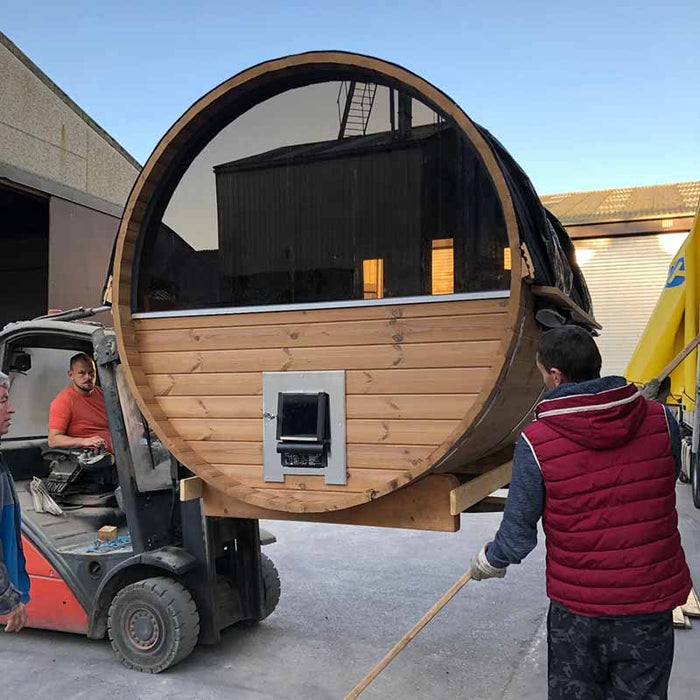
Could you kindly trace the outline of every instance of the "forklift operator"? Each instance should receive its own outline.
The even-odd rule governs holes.
[[[71,384],[57,395],[50,406],[48,440],[49,447],[56,449],[80,449],[97,450],[103,447],[109,452],[113,452],[111,438],[102,390],[95,385],[96,369],[94,359],[85,353],[78,353],[71,358],[68,374]]]

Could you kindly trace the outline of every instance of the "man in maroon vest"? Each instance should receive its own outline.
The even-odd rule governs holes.
[[[621,377],[600,378],[601,358],[593,338],[582,328],[567,326],[544,333],[538,347],[537,364],[548,390],[536,408],[536,419],[524,431],[515,448],[512,480],[503,520],[494,540],[485,546],[472,562],[472,577],[477,580],[504,576],[508,565],[519,563],[537,544],[537,522],[542,518],[546,541],[546,578],[550,607],[548,617],[548,682],[550,699],[565,698],[666,698],[673,657],[672,608],[685,603],[692,583],[681,545],[675,501],[675,484],[680,468],[680,437],[677,423],[662,404],[644,399],[636,387]]]

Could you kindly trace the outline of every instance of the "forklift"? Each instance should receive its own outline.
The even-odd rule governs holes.
[[[31,586],[27,626],[83,634],[94,640],[108,636],[115,654],[127,668],[156,674],[183,660],[199,644],[217,644],[223,629],[238,622],[263,620],[274,611],[280,596],[280,578],[272,561],[261,552],[261,545],[273,543],[275,538],[259,528],[258,520],[205,517],[199,499],[181,500],[179,480],[191,475],[154,435],[129,391],[120,362],[114,332],[93,319],[96,314],[109,311],[109,307],[79,309],[7,325],[0,333],[0,369],[10,377],[12,401],[16,411],[11,430],[2,440],[2,452],[14,478],[23,516],[22,539]],[[89,470],[89,461],[77,451],[48,449],[48,406],[65,384],[70,356],[82,352],[94,356],[97,367],[97,381],[104,395],[119,485],[114,498],[97,498],[88,494],[58,515],[35,510],[30,485],[35,477],[47,483],[75,470],[65,465],[79,463]],[[117,538],[106,544],[97,539],[97,531],[104,526],[116,528]]]

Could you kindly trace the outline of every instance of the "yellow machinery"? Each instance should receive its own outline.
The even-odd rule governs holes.
[[[700,212],[699,208],[691,231],[671,263],[665,286],[630,361],[625,373],[627,379],[641,385],[651,381],[700,333]],[[684,440],[683,461],[684,480],[692,482],[693,497],[696,507],[700,508],[700,470],[696,467],[698,460],[698,444],[700,440],[700,411],[694,411],[698,393],[698,352],[696,348],[670,375],[670,393],[666,402],[670,404],[680,406],[685,422],[692,431],[690,436]]]

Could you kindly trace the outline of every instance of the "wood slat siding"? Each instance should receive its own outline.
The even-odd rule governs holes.
[[[429,456],[433,450],[432,446],[371,444],[356,443],[347,446],[346,460],[348,469],[383,469],[387,468],[406,469],[414,467]],[[213,464],[247,465],[263,466],[262,442],[238,441],[233,442],[219,441],[188,441],[188,446],[206,461]]]
[[[439,445],[459,424],[459,420],[366,420],[346,420],[347,443],[413,444],[422,445]],[[236,441],[262,441],[263,425],[260,419],[225,419],[171,418],[169,422],[180,436],[187,441],[195,440]]]
[[[500,341],[490,340],[486,341],[381,345],[375,344],[353,347],[274,348],[270,349],[205,351],[199,352],[177,352],[165,351],[140,354],[141,365],[146,373],[177,373],[261,371],[292,371],[362,369],[466,367],[491,367],[500,349]]]
[[[346,371],[346,390],[348,395],[399,394],[411,393],[440,394],[478,394],[483,387],[490,368],[478,367],[459,368],[368,370]],[[216,373],[181,374],[148,374],[148,382],[156,397],[176,396],[249,396],[262,394],[262,374],[258,372],[231,372],[226,374]]]
[[[363,346],[370,337],[373,344],[400,344],[433,342],[499,340],[503,332],[504,314],[486,314],[474,316],[460,316],[377,321],[355,321],[323,324],[315,323],[231,328],[221,327],[206,329],[155,330],[136,332],[137,345],[142,353],[161,352],[164,347],[171,351],[190,351],[317,347],[336,346]]]
[[[133,320],[133,326],[136,332],[156,330],[213,328],[217,327],[234,328],[260,325],[264,326],[301,323],[306,324],[354,321],[383,320],[451,316],[462,314],[475,315],[507,312],[509,304],[507,299],[470,300],[407,304],[347,307],[296,311],[260,312],[237,314],[226,314],[166,317],[160,318],[137,318]]]
[[[476,394],[460,394],[428,395],[414,394],[412,395],[353,395],[347,397],[346,413],[348,418],[407,419],[461,419],[476,399]],[[171,418],[249,418],[262,419],[262,398],[259,394],[251,396],[159,397],[157,401],[164,414]]]
[[[151,398],[144,397],[153,415],[164,422],[198,457],[217,471],[217,483],[235,482],[273,497],[284,490],[324,501],[332,494],[362,494],[392,491],[411,482],[421,465],[428,470],[430,456],[456,429],[478,399],[508,331],[507,300],[471,300],[412,305],[352,307],[353,308],[137,320],[134,333],[124,336],[128,352],[138,357],[138,375],[152,390]],[[322,477],[287,476],[283,485],[262,480],[262,371],[346,369],[347,455],[348,484],[341,486],[326,485]]]
[[[286,476],[283,489],[320,492],[345,492],[362,493],[375,488],[390,481],[395,483],[397,488],[405,485],[412,480],[409,472],[405,470],[357,469],[348,469],[347,485],[327,485],[322,478],[311,476]],[[229,475],[249,487],[259,489],[270,489],[279,490],[282,484],[269,482],[265,482],[262,477],[262,471],[260,466],[254,466],[215,464],[223,474]]]

